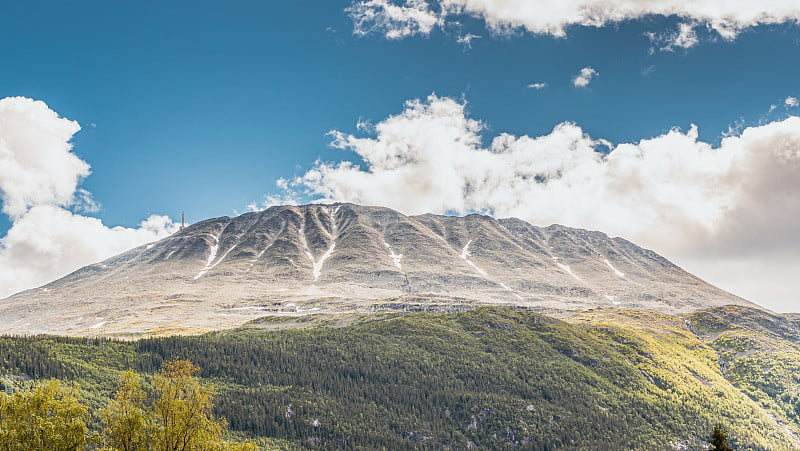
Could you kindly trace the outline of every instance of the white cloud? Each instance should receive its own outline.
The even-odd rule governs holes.
[[[445,26],[453,16],[465,15],[483,19],[490,30],[500,33],[521,28],[533,33],[562,37],[566,35],[568,27],[576,25],[598,27],[654,15],[681,17],[688,24],[704,25],[725,39],[733,39],[744,29],[758,25],[796,22],[800,21],[800,4],[795,0],[773,0],[765,2],[755,2],[748,0],[568,0],[549,2],[522,0],[407,0],[403,2],[388,0],[355,0],[348,10],[355,24],[356,34],[375,32],[383,34],[390,38],[398,38],[419,34],[428,35],[436,26]],[[691,46],[696,38],[693,29],[687,30],[681,25],[676,46]]]
[[[536,82],[538,83],[533,83],[526,86],[530,89],[540,90],[544,89],[548,87],[548,84],[545,82]]]
[[[276,187],[280,190],[281,194],[276,194],[266,195],[261,203],[253,202],[247,205],[247,210],[253,212],[257,212],[265,210],[270,207],[274,206],[289,205],[301,205],[300,194],[295,191],[292,187],[289,180],[281,177],[276,182]],[[371,127],[360,127],[364,122],[359,121],[357,127],[358,131],[367,131],[372,130]]]
[[[572,81],[574,86],[583,88],[587,86],[591,82],[594,77],[599,76],[599,74],[596,70],[591,67],[585,67],[580,70],[579,74],[574,77]]]
[[[673,51],[677,48],[686,49],[690,48],[696,45],[700,42],[695,29],[696,24],[686,23],[679,23],[677,31],[665,33],[655,33],[651,32],[647,34],[654,47],[651,48],[651,53],[657,49],[663,51]]]
[[[90,173],[89,165],[72,153],[71,137],[81,128],[76,122],[60,117],[43,102],[19,97],[0,99],[0,196],[3,212],[12,220],[12,227],[0,241],[0,297],[45,283],[79,268],[144,243],[164,237],[177,229],[168,217],[153,216],[142,222],[139,228],[107,227],[100,220],[71,212],[68,208],[83,212],[95,212],[100,208],[89,192],[78,187],[81,180]]]
[[[457,42],[460,44],[465,45],[463,46],[467,49],[471,49],[471,45],[473,40],[475,39],[479,39],[482,37],[481,36],[469,33],[466,34],[462,35],[461,35],[457,38]]]
[[[673,47],[690,48],[698,43],[698,38],[696,33],[692,24],[686,23],[681,23],[677,34],[672,41],[671,44]]]
[[[347,10],[354,23],[354,34],[363,35],[374,33],[382,34],[388,39],[398,39],[418,34],[428,35],[436,26],[441,24],[441,18],[431,10],[429,4],[424,0],[407,0],[401,4],[396,3],[391,0],[367,0],[353,3]]]
[[[61,118],[43,103],[20,97],[0,99],[0,197],[3,203],[2,211],[6,214],[15,217],[25,213],[31,206],[44,203],[66,206],[74,202],[78,183],[90,173],[89,165],[72,153],[70,139],[81,128],[76,122]]]
[[[800,100],[794,97],[789,96],[785,99],[784,103],[787,107],[792,108],[800,106]]]
[[[676,129],[655,138],[616,145],[589,136],[575,123],[561,123],[549,134],[535,137],[504,134],[495,136],[488,147],[481,146],[482,123],[467,116],[465,104],[431,95],[426,101],[408,101],[403,112],[375,124],[374,134],[362,137],[331,131],[333,148],[356,152],[363,160],[363,166],[346,161],[332,163],[318,162],[310,170],[285,185],[286,190],[299,190],[324,202],[341,201],[389,206],[409,214],[429,212],[486,212],[498,217],[519,217],[541,225],[555,223],[600,230],[625,237],[665,254],[679,263],[688,262],[701,276],[726,262],[759,262],[750,267],[749,280],[770,280],[771,275],[800,269],[800,242],[795,237],[800,225],[800,188],[795,181],[800,177],[800,117],[743,129],[740,135],[725,137],[718,148],[699,140],[696,126],[684,131]],[[794,298],[797,287],[787,283],[783,290],[770,285],[773,298],[752,298],[776,309],[779,303]],[[744,283],[741,273],[713,280],[734,291]]]

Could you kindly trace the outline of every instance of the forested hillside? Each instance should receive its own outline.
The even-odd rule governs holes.
[[[798,321],[743,307],[721,307],[679,317],[642,310],[603,309],[584,312],[565,321],[515,309],[484,308],[457,314],[414,314],[367,319],[348,326],[271,331],[264,327],[270,319],[240,329],[194,337],[151,338],[133,342],[45,336],[0,338],[0,372],[6,383],[22,390],[33,379],[55,378],[78,382],[93,412],[107,404],[120,372],[130,368],[147,375],[147,382],[163,363],[179,357],[199,365],[203,381],[216,389],[216,415],[228,419],[232,431],[286,449],[394,449],[411,448],[628,449],[704,449],[716,422],[726,425],[733,447],[768,450],[795,449],[800,446],[793,435],[798,431],[798,374],[800,359]],[[90,427],[97,428],[100,420],[95,418]]]

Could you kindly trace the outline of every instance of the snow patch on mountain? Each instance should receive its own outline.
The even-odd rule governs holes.
[[[213,263],[217,255],[219,248],[220,238],[224,230],[220,231],[218,235],[212,235],[213,243],[210,248],[209,256],[206,264],[194,278],[195,281],[200,278],[209,271],[213,267]]]
[[[403,257],[403,254],[395,254],[391,247],[388,243],[384,241],[384,245],[388,250],[390,259],[391,259],[393,263],[398,269],[402,271],[402,268],[401,261]]]
[[[625,274],[617,269],[612,265],[608,259],[604,259],[603,261],[618,277],[623,278],[625,277]]]
[[[469,240],[462,250],[460,257],[468,264],[472,267],[480,274],[487,277],[487,273],[468,258],[470,255],[469,251],[469,247],[473,240]]]
[[[572,271],[569,265],[562,264],[557,261],[557,256],[552,258],[556,261],[556,265],[561,269],[577,280],[583,283],[583,279],[582,279]]]
[[[318,260],[314,258],[309,247],[305,232],[306,222],[304,216],[300,231],[301,240],[304,246],[304,253],[312,261],[312,273],[315,283],[320,278],[325,260],[329,258],[334,251],[336,246],[336,241],[332,241],[331,245],[327,250]],[[334,240],[338,234],[338,230],[335,215],[338,211],[338,208],[332,212],[328,209],[326,210],[331,220],[331,230],[329,231],[322,229],[322,230],[330,239]]]

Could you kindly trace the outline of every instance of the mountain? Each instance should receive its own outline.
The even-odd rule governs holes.
[[[233,218],[221,217],[196,223],[169,237],[81,269],[43,287],[19,293],[0,302],[0,332],[131,336],[172,333],[195,333],[232,327],[267,314],[295,316],[321,311],[332,315],[383,310],[422,310],[458,311],[482,304],[523,306],[534,311],[550,312],[606,306],[655,309],[668,314],[727,304],[754,305],[708,284],[656,254],[621,238],[611,238],[603,233],[554,225],[542,228],[517,219],[497,219],[475,214],[462,217],[431,215],[407,216],[388,208],[335,204],[275,207]]]

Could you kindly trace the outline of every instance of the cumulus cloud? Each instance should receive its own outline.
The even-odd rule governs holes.
[[[32,206],[40,204],[67,206],[74,202],[79,182],[90,173],[89,165],[72,153],[70,139],[81,128],[76,122],[61,118],[43,103],[19,97],[0,99],[0,197],[3,203],[2,212],[15,218],[23,214]]]
[[[783,23],[800,21],[800,4],[794,0],[774,0],[767,2],[754,2],[746,0],[665,0],[661,1],[641,0],[563,0],[556,2],[535,2],[528,0],[408,0],[404,1],[380,0],[355,0],[348,9],[358,34],[378,32],[390,38],[397,38],[420,34],[427,35],[436,27],[444,26],[460,14],[483,19],[490,30],[501,33],[522,28],[532,33],[564,37],[569,26],[598,27],[653,15],[675,16],[685,20],[676,37],[676,46],[691,46],[697,42],[692,24],[703,25],[725,39],[733,39],[744,29],[758,25]]]
[[[583,67],[580,71],[572,80],[574,86],[582,88],[587,86],[591,82],[594,77],[599,76],[599,74],[596,70],[591,67]]]
[[[800,106],[800,100],[799,100],[795,97],[788,96],[784,101],[785,106],[789,108],[792,108]]]
[[[0,239],[0,297],[45,283],[79,268],[141,244],[159,239],[174,231],[176,227],[168,217],[154,215],[142,222],[139,228],[107,227],[98,219],[81,215],[76,212],[96,212],[100,208],[89,192],[79,187],[80,182],[90,173],[90,166],[72,152],[71,138],[80,128],[76,122],[60,117],[43,102],[20,97],[0,98],[0,198],[2,202],[2,211],[12,221],[12,226],[5,236]]]
[[[530,89],[539,90],[540,90],[544,89],[548,87],[548,84],[545,82],[536,82],[538,83],[533,83],[526,86]]]
[[[499,217],[519,217],[540,225],[555,223],[598,230],[625,237],[663,253],[681,263],[688,262],[701,275],[725,262],[760,261],[749,269],[748,280],[790,269],[800,271],[800,244],[795,237],[800,225],[800,188],[795,181],[800,177],[800,118],[794,117],[760,126],[745,128],[740,135],[725,137],[717,147],[698,139],[698,128],[675,129],[654,138],[616,145],[587,135],[576,123],[559,123],[549,134],[534,137],[498,134],[487,147],[481,144],[485,124],[468,116],[465,103],[432,95],[425,100],[408,100],[403,111],[376,124],[373,132],[361,137],[332,130],[332,148],[355,152],[364,162],[317,162],[310,170],[284,184],[285,192],[299,192],[326,202],[341,201],[389,206],[409,214],[429,212],[483,212]],[[744,275],[731,273],[716,282],[735,292]],[[775,299],[753,299],[767,304]],[[795,296],[784,289],[784,296]]]

